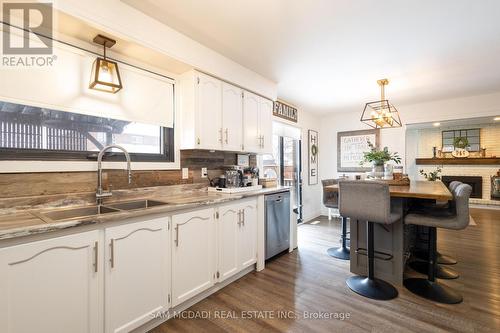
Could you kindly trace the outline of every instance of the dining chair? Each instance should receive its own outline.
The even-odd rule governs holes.
[[[329,255],[335,258],[345,260],[350,260],[350,251],[347,245],[347,218],[341,216],[341,247],[336,247],[330,248],[326,251]],[[326,186],[338,184],[338,179],[326,179],[322,180],[323,190],[323,202],[326,207],[328,207],[328,219],[331,220],[331,209],[338,209],[339,196],[338,192],[332,191],[327,191]]]
[[[438,271],[437,254],[437,228],[460,230],[466,228],[469,224],[470,220],[469,209],[469,199],[472,192],[472,187],[467,184],[459,184],[453,191],[454,202],[455,206],[455,213],[450,216],[430,212],[425,214],[419,213],[411,213],[405,216],[405,224],[410,224],[429,227],[430,233],[428,248],[429,257],[427,263],[427,278],[409,278],[404,280],[404,286],[413,293],[427,299],[437,302],[447,304],[454,304],[462,302],[463,298],[459,293],[440,283],[436,280]]]

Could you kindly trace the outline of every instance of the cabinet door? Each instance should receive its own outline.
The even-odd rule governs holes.
[[[231,205],[223,206],[219,208],[219,215],[217,228],[218,236],[218,278],[219,282],[223,281],[238,272],[239,267],[238,264],[238,244],[240,217],[240,204],[233,204]]]
[[[222,90],[222,111],[223,145],[223,150],[234,151],[242,151],[243,129],[243,112],[242,89],[236,87],[227,83],[223,83]]]
[[[198,74],[196,96],[196,111],[197,115],[196,119],[197,123],[197,147],[203,149],[216,149],[220,150],[222,146],[222,139],[223,135],[222,130],[222,85],[221,81],[209,76],[199,73]]]
[[[240,269],[245,268],[255,263],[257,258],[257,203],[255,199],[251,200],[245,201],[239,205],[243,211],[242,222],[240,225],[240,229],[238,243],[239,265]]]
[[[105,281],[105,317],[106,332],[128,332],[152,319],[151,315],[168,309],[168,298],[170,282],[169,262],[170,252],[168,225],[168,220],[166,217],[108,228],[105,231],[106,256]]]
[[[243,114],[244,150],[248,152],[259,152],[261,148],[261,140],[259,132],[259,101],[260,97],[254,94],[245,91],[243,101]]]
[[[34,332],[47,333],[60,332],[87,333],[102,332],[102,317],[100,316],[99,285],[102,275],[101,263],[99,257],[102,247],[99,243],[99,231],[93,231],[56,238],[0,249],[0,332],[7,333],[30,333]]]
[[[214,274],[216,253],[215,250],[215,244],[214,209],[206,209],[172,216],[172,235],[173,239],[172,250],[172,306],[175,306],[187,300],[205,290],[211,287],[214,283]]]
[[[260,151],[262,153],[267,153],[272,154],[272,120],[273,102],[264,98],[260,98],[259,103],[259,134],[261,138],[262,143]]]

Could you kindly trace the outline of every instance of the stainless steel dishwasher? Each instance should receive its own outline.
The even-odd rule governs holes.
[[[265,223],[266,233],[265,237],[266,245],[265,258],[266,260],[289,248],[290,236],[290,192],[282,192],[277,194],[265,195],[265,217],[266,215]]]

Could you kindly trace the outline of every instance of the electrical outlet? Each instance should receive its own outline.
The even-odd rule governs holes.
[[[187,168],[182,168],[182,179],[188,179],[189,177],[189,169]]]
[[[207,168],[205,167],[201,169],[201,177],[203,178],[207,178]]]

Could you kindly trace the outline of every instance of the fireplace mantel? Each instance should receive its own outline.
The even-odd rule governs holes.
[[[416,158],[416,165],[500,165],[500,158],[496,158],[491,157],[491,158],[486,157],[484,158]]]

